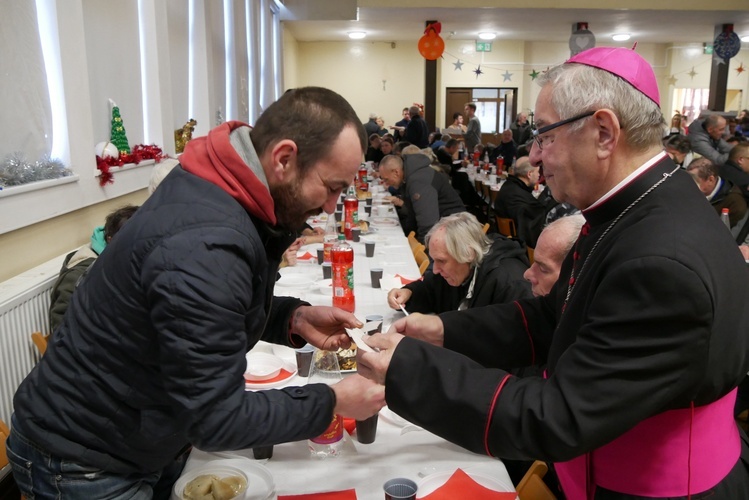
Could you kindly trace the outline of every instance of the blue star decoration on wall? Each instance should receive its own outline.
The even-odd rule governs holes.
[[[503,82],[506,82],[511,81],[511,77],[514,75],[508,71],[510,70],[507,70],[502,74],[503,78]]]
[[[538,76],[540,73],[534,69],[533,69],[531,73],[529,75],[533,81],[534,80],[538,77]]]
[[[478,76],[484,73],[481,69],[480,65],[473,71],[476,74],[476,78],[480,77]]]
[[[461,62],[458,58],[457,62],[453,63],[454,66],[456,71],[459,70],[463,71],[462,70],[462,68],[463,62]]]

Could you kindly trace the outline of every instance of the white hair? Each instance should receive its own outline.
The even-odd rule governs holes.
[[[446,249],[450,256],[460,263],[468,263],[472,266],[478,266],[491,248],[492,242],[483,232],[483,227],[473,214],[466,212],[460,212],[442,218],[431,228],[425,237],[425,243],[428,247],[431,239],[437,231],[444,228],[444,237]]]
[[[614,112],[618,119],[628,146],[636,151],[643,151],[655,146],[660,146],[666,124],[659,106],[625,80],[607,71],[582,64],[566,63],[551,68],[536,80],[541,87],[552,85],[551,104],[562,121],[591,110],[608,109]],[[580,121],[568,125],[572,131],[581,129],[584,123]]]
[[[567,255],[577,239],[582,227],[585,222],[585,218],[581,213],[576,214],[563,217],[552,222],[543,229],[542,233],[546,233],[556,240],[559,246],[560,255],[558,255],[559,262]]]
[[[173,168],[179,164],[178,160],[170,158],[163,160],[155,165],[152,171],[149,182],[148,191],[149,196],[153,193],[166,176],[170,173]]]

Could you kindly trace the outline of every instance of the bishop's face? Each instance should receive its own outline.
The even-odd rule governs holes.
[[[605,180],[605,172],[599,163],[596,152],[596,132],[591,123],[591,117],[583,118],[582,129],[573,131],[569,125],[559,126],[540,136],[543,144],[542,150],[536,141],[533,141],[529,159],[533,165],[541,167],[546,182],[557,201],[565,201],[581,209],[585,209],[597,200],[597,194]],[[552,106],[552,85],[550,84],[542,88],[537,99],[535,109],[536,124],[539,128],[557,123],[562,119]]]

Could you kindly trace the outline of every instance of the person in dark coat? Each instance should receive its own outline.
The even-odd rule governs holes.
[[[423,241],[427,233],[438,220],[447,215],[465,211],[465,207],[458,194],[452,187],[447,176],[431,168],[429,158],[422,153],[407,154],[402,157],[391,155],[387,156],[381,161],[379,171],[381,180],[388,186],[399,190],[404,203],[402,224],[405,235],[415,230],[418,241]]]
[[[539,168],[532,165],[527,156],[517,160],[513,173],[501,186],[494,203],[494,212],[500,217],[513,219],[515,223],[518,237],[531,247],[535,247],[538,237],[542,231],[547,213],[557,203],[554,199],[543,193],[537,198],[533,196],[534,186],[539,180]]]
[[[495,164],[500,155],[503,159],[503,164],[505,169],[506,169],[513,165],[513,161],[517,154],[517,144],[513,139],[512,131],[509,128],[502,133],[502,138],[500,144],[492,150],[489,159],[492,164]]]
[[[42,358],[16,391],[8,450],[18,488],[29,498],[111,498],[129,491],[141,498],[167,498],[192,445],[206,451],[233,450],[316,437],[330,425],[334,413],[362,419],[377,412],[384,403],[382,390],[360,376],[352,376],[331,387],[319,384],[255,392],[245,390],[246,353],[260,340],[299,347],[307,342],[327,350],[351,346],[344,328],[361,325],[354,315],[333,307],[313,307],[293,297],[273,297],[275,278],[281,256],[310,215],[334,211],[341,192],[355,178],[366,144],[365,132],[349,103],[328,89],[309,87],[290,90],[264,111],[253,128],[233,120],[188,143],[177,166],[109,244],[76,290],[68,311]]]
[[[137,209],[137,206],[127,205],[110,213],[105,220],[105,224],[94,229],[90,239],[90,243],[68,254],[65,258],[59,275],[52,288],[50,299],[49,318],[51,333],[59,326],[68,307],[73,293],[82,277],[106,246]]]
[[[746,265],[734,241],[688,175],[665,154],[660,141],[664,124],[655,75],[649,64],[632,49],[599,47],[582,52],[538,77],[541,88],[535,107],[538,128],[530,158],[533,165],[543,165],[548,184],[558,198],[582,209],[586,221],[573,248],[564,261],[558,280],[548,295],[435,316],[412,314],[394,323],[387,334],[374,334],[366,342],[379,352],[358,352],[358,372],[386,385],[387,406],[402,417],[476,453],[504,458],[552,461],[566,498],[620,500],[709,498],[717,500],[749,498],[749,443],[732,416],[737,386],[749,369],[749,293]],[[545,377],[515,377],[500,366],[524,366],[534,362],[547,364]],[[632,130],[622,123],[639,123]]]
[[[373,134],[380,135],[379,133],[381,128],[377,121],[378,115],[374,113],[370,113],[368,122],[364,123],[364,128],[367,138]]]
[[[687,172],[692,176],[698,186],[719,216],[724,208],[729,210],[729,221],[732,229],[747,214],[747,203],[740,188],[729,181],[718,176],[719,167],[710,160],[703,157],[693,161],[687,168]]]
[[[408,312],[439,313],[511,301],[532,296],[530,284],[522,276],[529,266],[526,249],[518,242],[496,234],[489,237],[483,233],[482,226],[474,216],[467,212],[461,212],[440,219],[427,234],[425,240],[431,258],[434,262],[433,269],[425,273],[423,280],[413,282],[399,289],[393,289],[388,294],[388,304],[392,308],[400,311],[400,305],[405,306]]]
[[[531,127],[528,122],[526,113],[520,112],[510,126],[513,139],[516,145],[522,145],[528,142],[531,138]]]
[[[728,159],[725,164],[719,166],[719,173],[720,177],[725,179],[740,187],[745,196],[749,196],[749,143],[739,143],[730,151]]]
[[[413,106],[409,108],[410,120],[405,130],[405,135],[404,139],[414,145],[421,149],[425,148],[429,146],[429,129],[421,114],[421,112],[418,106]]]

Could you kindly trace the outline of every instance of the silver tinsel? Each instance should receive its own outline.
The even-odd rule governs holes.
[[[0,164],[0,188],[20,185],[43,180],[55,179],[72,175],[74,173],[68,168],[58,159],[50,158],[48,155],[33,163],[27,161],[24,154],[19,152],[15,152],[7,156]]]

